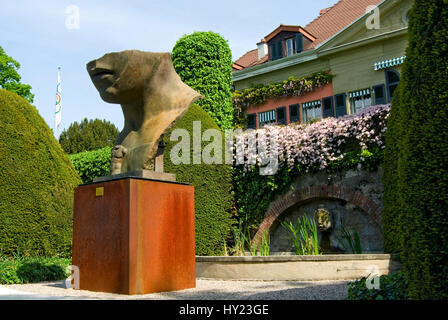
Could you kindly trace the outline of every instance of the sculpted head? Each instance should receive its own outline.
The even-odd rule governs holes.
[[[103,100],[109,103],[121,104],[125,120],[123,131],[119,135],[115,144],[128,151],[123,155],[121,168],[116,168],[114,173],[120,173],[150,168],[160,141],[162,137],[168,130],[186,111],[193,102],[202,96],[183,82],[175,71],[169,53],[157,53],[134,50],[108,53],[102,57],[87,63],[87,70],[92,81]]]
[[[131,103],[138,97],[143,95],[145,84],[149,83],[155,72],[158,68],[162,59],[162,54],[132,50],[127,51],[108,53],[102,57],[92,61],[87,64],[87,69],[92,81],[99,93],[102,99],[107,102],[120,104]]]
[[[332,228],[332,224],[330,212],[326,209],[322,207],[321,207],[317,209],[316,213],[318,221],[318,227],[321,232],[325,232],[330,230]]]

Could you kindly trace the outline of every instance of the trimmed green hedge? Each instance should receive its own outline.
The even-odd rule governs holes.
[[[69,255],[71,251],[72,227],[73,193],[74,188],[81,182],[80,178],[44,120],[40,116],[35,108],[24,99],[15,94],[5,90],[0,90],[0,245],[0,253],[5,254],[54,255]]]
[[[442,0],[430,1],[416,0],[410,14],[409,29],[409,43],[406,53],[406,60],[402,68],[402,76],[398,91],[394,96],[386,139],[386,162],[384,168],[384,202],[385,208],[383,216],[385,247],[386,251],[397,251],[401,253],[404,273],[409,282],[409,295],[411,299],[448,299],[448,131],[448,10],[447,1]]]
[[[108,175],[110,166],[111,156],[112,147],[105,147],[98,150],[91,151],[87,151],[71,155],[68,156],[76,170],[81,178],[83,183],[92,182],[95,177],[99,177]]]
[[[67,267],[71,266],[71,259],[54,257],[0,257],[0,284],[15,284],[34,283],[46,281],[53,281],[66,279],[70,274]]]
[[[401,194],[398,188],[398,145],[399,137],[402,136],[401,127],[396,125],[402,116],[396,106],[399,105],[400,95],[400,86],[396,89],[393,104],[387,124],[388,128],[385,134],[386,142],[386,148],[384,152],[384,163],[382,180],[383,190],[383,198],[384,208],[382,218],[383,243],[384,251],[388,253],[400,253],[403,247],[403,239],[401,229]]]
[[[223,37],[216,33],[210,32],[195,32],[195,33],[181,37],[176,43],[172,51],[172,57],[174,68],[184,82],[204,96],[204,99],[200,100],[196,103],[204,109],[216,122],[221,129],[231,129],[233,121],[233,112],[231,86],[232,86],[232,57],[230,49],[227,42]]]
[[[224,244],[230,236],[231,226],[233,222],[231,213],[233,205],[232,178],[232,166],[224,164],[193,164],[193,136],[192,132],[193,128],[193,121],[201,121],[201,133],[208,129],[219,129],[214,120],[203,110],[198,105],[193,104],[187,112],[165,136],[164,141],[166,148],[164,152],[164,172],[175,173],[177,181],[191,183],[195,188],[195,203],[196,255],[222,255],[224,252]],[[170,141],[170,136],[174,129],[186,129],[190,134],[190,164],[184,164],[174,165],[170,159],[171,148],[179,143]],[[202,142],[202,149],[210,143],[211,142]]]

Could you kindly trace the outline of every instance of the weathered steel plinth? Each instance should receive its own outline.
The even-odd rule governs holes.
[[[126,294],[143,294],[155,292],[178,290],[195,287],[195,246],[194,211],[194,188],[188,185],[172,182],[130,177],[124,177],[116,179],[81,185],[75,189],[74,203],[73,244],[72,263],[79,268],[79,289],[85,290]]]

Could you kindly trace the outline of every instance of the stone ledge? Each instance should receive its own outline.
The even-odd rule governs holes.
[[[263,256],[196,256],[196,262],[226,262],[230,263],[241,262],[278,262],[301,261],[348,261],[371,260],[391,260],[393,256],[389,254],[330,254],[326,255],[285,255]]]
[[[361,254],[359,255],[347,254],[335,255],[299,256],[294,255],[286,256],[270,256],[266,257],[254,256],[230,257],[226,256],[216,257],[196,257],[196,278],[201,279],[230,280],[250,280],[273,281],[310,281],[333,280],[353,280],[368,276],[374,271],[378,276],[387,274],[401,269],[401,264],[393,260],[393,256],[386,254]]]

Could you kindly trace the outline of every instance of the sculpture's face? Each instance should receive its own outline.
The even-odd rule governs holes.
[[[87,69],[92,81],[99,92],[102,99],[107,102],[120,104],[129,103],[141,98],[144,85],[148,83],[153,73],[154,66],[158,63],[157,57],[153,54],[136,51],[123,51],[121,52],[109,53],[98,59],[92,61],[87,64]]]
[[[326,209],[320,208],[317,210],[318,226],[320,231],[326,231],[330,230],[332,226],[330,213]]]

